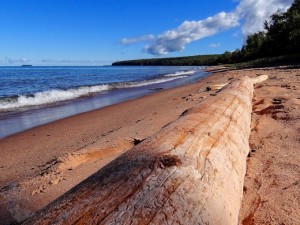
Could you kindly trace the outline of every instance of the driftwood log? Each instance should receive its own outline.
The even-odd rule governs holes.
[[[249,152],[249,140],[252,106],[253,84],[267,78],[262,76],[256,79],[245,77],[235,81],[224,87],[220,93],[184,113],[175,121],[164,128],[160,132],[144,141],[128,151],[46,207],[24,223],[29,224],[186,224],[217,224],[230,225],[237,224],[239,211],[242,198],[244,177],[246,169],[246,158]]]

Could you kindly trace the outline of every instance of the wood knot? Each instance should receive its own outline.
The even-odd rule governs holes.
[[[167,167],[176,166],[180,164],[181,162],[178,156],[176,155],[164,155],[160,157],[160,160],[165,167]]]

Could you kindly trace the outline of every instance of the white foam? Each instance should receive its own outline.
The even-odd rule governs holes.
[[[4,110],[21,107],[28,106],[34,106],[69,100],[88,95],[94,93],[96,93],[113,88],[124,88],[139,87],[154,84],[162,83],[170,81],[187,77],[192,74],[196,72],[194,69],[189,71],[180,71],[173,74],[169,74],[165,75],[161,78],[154,79],[150,80],[139,81],[133,82],[102,85],[98,85],[89,87],[85,86],[85,87],[76,88],[65,90],[53,90],[38,92],[32,96],[28,96],[22,95],[15,98],[7,98],[0,101],[0,110]]]
[[[98,86],[85,87],[81,87],[77,89],[61,90],[52,90],[40,92],[35,93],[33,96],[26,96],[22,95],[13,100],[7,100],[0,102],[0,109],[7,109],[20,107],[25,106],[32,106],[52,103],[62,101],[73,99],[90,94],[99,92],[110,89],[108,85],[96,85]]]
[[[179,71],[175,73],[171,74],[168,74],[164,76],[166,77],[175,77],[185,75],[190,75],[195,73],[197,71],[193,69],[194,70],[184,71]]]
[[[179,77],[172,77],[164,78],[149,80],[141,81],[137,82],[133,82],[126,84],[118,86],[120,87],[137,87],[149,85],[154,84],[162,83],[178,79],[188,77],[186,76],[181,76]]]

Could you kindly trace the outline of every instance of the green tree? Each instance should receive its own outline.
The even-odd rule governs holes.
[[[256,33],[248,36],[246,43],[243,47],[243,55],[244,59],[249,60],[251,60],[257,58],[262,57],[266,54],[265,50],[266,40],[266,36],[265,32],[261,32],[263,31]]]
[[[288,38],[288,44],[287,48],[289,53],[299,53],[300,51],[300,0],[295,0],[291,7],[290,8],[286,13],[288,27],[289,31]]]

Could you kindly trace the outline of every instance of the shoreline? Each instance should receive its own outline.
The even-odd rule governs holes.
[[[300,220],[296,210],[299,204],[294,198],[297,194],[297,178],[299,174],[299,156],[294,149],[300,149],[297,140],[297,129],[300,129],[299,120],[299,101],[300,93],[299,78],[300,70],[281,69],[275,68],[233,70],[211,67],[207,69],[213,74],[202,79],[197,83],[157,92],[146,96],[66,118],[19,133],[0,140],[0,147],[2,154],[0,161],[0,197],[2,204],[0,204],[0,218],[7,223],[21,221],[31,216],[35,211],[40,209],[101,168],[124,152],[140,142],[156,133],[169,123],[175,120],[188,109],[208,98],[213,98],[213,91],[205,92],[205,88],[211,85],[225,83],[232,79],[245,75],[252,77],[265,73],[270,76],[270,80],[261,85],[256,86],[253,101],[253,110],[252,133],[250,141],[252,152],[247,163],[248,167],[245,182],[244,195],[240,217],[240,224],[248,224],[252,221],[259,223],[277,221],[285,222],[288,217],[292,217],[291,225]],[[292,169],[288,177],[282,170],[280,160],[284,160],[285,165]],[[284,207],[274,207],[275,203],[280,201],[288,207],[290,213],[287,215]],[[274,98],[282,99],[278,109],[273,105]],[[282,148],[286,149],[285,157],[274,151],[278,151]],[[281,131],[283,127],[288,136],[280,138]],[[280,199],[279,191],[284,192],[285,200]],[[296,129],[287,129],[287,125],[291,126]],[[267,194],[271,186],[271,194]],[[276,176],[275,184],[272,183]],[[269,137],[270,133],[275,135]]]
[[[99,109],[104,107],[139,98],[162,90],[166,90],[178,87],[195,83],[205,77],[209,76],[209,73],[205,72],[204,69],[199,69],[194,75],[183,78],[180,78],[169,81],[144,85],[135,87],[129,87],[106,90],[94,95],[81,97],[70,100],[35,106],[15,108],[15,111],[5,110],[0,113],[0,121],[1,125],[0,130],[0,139],[19,133],[38,126],[43,125],[62,119],[79,114]]]

